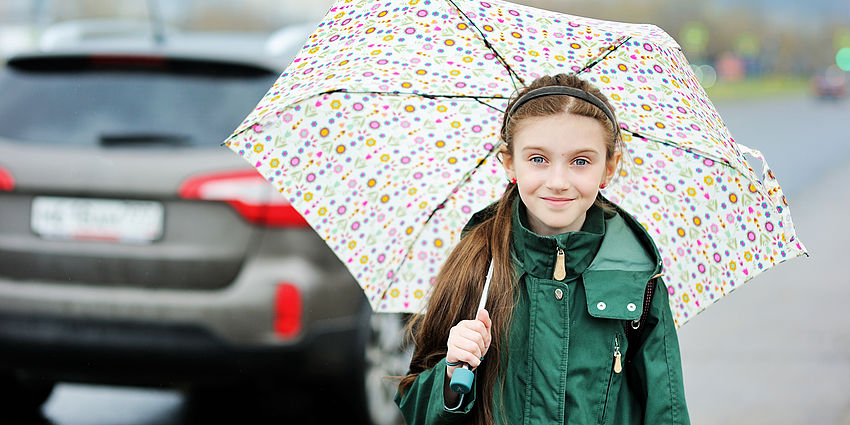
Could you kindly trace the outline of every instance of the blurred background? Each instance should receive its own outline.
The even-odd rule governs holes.
[[[665,0],[526,0],[519,3],[566,13],[617,21],[655,24],[676,38],[712,98],[786,93],[811,89],[828,96],[835,92],[843,93],[842,84],[846,72],[850,69],[850,6],[842,0],[813,0],[802,2],[791,0],[711,0],[689,1]],[[287,25],[318,22],[333,2],[327,0],[309,1],[247,0],[237,3],[220,0],[145,1],[57,0],[1,0],[0,5],[0,56],[37,45],[41,34],[52,25],[69,20],[115,18],[145,21],[156,18],[166,25],[188,31],[245,32],[270,33]]]
[[[679,333],[691,418],[695,425],[738,424],[850,424],[850,329],[844,316],[850,296],[850,281],[843,266],[850,241],[846,217],[850,202],[850,135],[845,126],[850,113],[847,89],[850,66],[850,1],[838,0],[525,0],[518,3],[599,19],[655,24],[671,34],[678,42],[736,140],[762,151],[781,183],[794,215],[798,236],[807,246],[812,257],[787,262],[761,275],[684,326]],[[259,0],[171,0],[167,1],[97,0],[0,0],[0,59],[35,50],[49,48],[62,41],[61,25],[72,22],[119,21],[165,31],[195,33],[272,35],[288,28],[307,28],[289,34],[303,40],[328,9],[331,1]],[[181,424],[193,422],[182,391],[58,383],[36,418],[14,420],[19,424]],[[298,403],[289,403],[284,417],[297,417]],[[0,164],[16,160],[0,157]]]

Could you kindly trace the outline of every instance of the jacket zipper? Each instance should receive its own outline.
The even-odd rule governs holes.
[[[610,395],[612,385],[614,380],[614,375],[622,373],[622,356],[620,350],[619,335],[615,335],[614,344],[613,364],[609,378],[608,386],[604,397],[604,401],[601,407],[602,409],[600,417],[600,423],[605,423],[607,412],[607,407]]]
[[[553,276],[555,280],[562,281],[566,277],[565,262],[565,254],[563,250],[559,247],[557,247],[556,254],[556,261]]]
[[[664,275],[663,274],[659,274],[652,277],[647,284],[644,299],[643,310],[640,318],[632,321],[631,325],[632,329],[636,330],[640,328],[648,314],[648,310],[651,304],[653,294],[655,285],[653,284],[654,280]]]
[[[614,373],[618,374],[622,372],[622,364],[619,340],[617,336],[615,336],[614,354],[614,364],[613,369]]]

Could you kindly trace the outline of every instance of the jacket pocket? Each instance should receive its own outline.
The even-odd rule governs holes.
[[[617,387],[616,383],[619,379],[620,374],[623,372],[624,360],[621,349],[621,342],[625,338],[619,334],[615,334],[612,342],[609,361],[609,365],[608,382],[605,388],[605,392],[598,417],[598,423],[603,424],[608,420],[608,416],[609,404],[613,404],[614,400],[614,394],[612,393]]]

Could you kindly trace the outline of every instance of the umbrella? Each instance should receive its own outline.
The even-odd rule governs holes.
[[[672,311],[679,326],[717,299],[773,265],[806,252],[795,234],[786,200],[766,162],[762,174],[750,167],[746,154],[763,161],[759,153],[734,142],[673,38],[655,26],[611,22],[563,14],[500,1],[456,0],[345,0],[335,3],[301,51],[242,124],[225,143],[259,170],[321,235],[358,280],[376,312],[422,312],[435,276],[471,214],[500,198],[507,181],[496,157],[501,116],[512,93],[526,82],[545,74],[576,73],[600,88],[611,101],[621,125],[628,151],[621,174],[604,194],[636,217],[654,237],[665,263]]]

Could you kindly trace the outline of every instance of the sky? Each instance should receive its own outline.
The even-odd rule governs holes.
[[[802,18],[809,22],[813,19],[820,20],[833,19],[850,24],[850,0],[725,0],[713,0],[719,5],[727,6],[744,5],[753,10],[772,15],[786,22],[793,22]]]
[[[802,18],[807,24],[814,20],[835,19],[850,24],[850,0],[687,0],[680,1],[712,1],[722,7],[736,7],[740,5],[789,23]],[[333,0],[242,0],[240,4],[249,7],[254,5],[275,10],[286,9],[293,13],[320,17]],[[0,22],[8,22],[10,18],[30,15],[35,5],[49,6],[53,4],[61,4],[65,7],[75,1],[80,2],[94,3],[94,0],[0,0]],[[172,13],[181,9],[181,5],[206,5],[227,4],[232,2],[228,0],[159,0],[160,7]],[[606,3],[629,2],[633,3],[650,2],[654,0],[607,0]],[[128,4],[137,3],[143,7],[147,0],[122,0]],[[521,3],[533,4],[535,0],[515,0]],[[117,3],[121,0],[113,0],[109,3]],[[564,0],[565,5],[569,5],[569,0]]]

